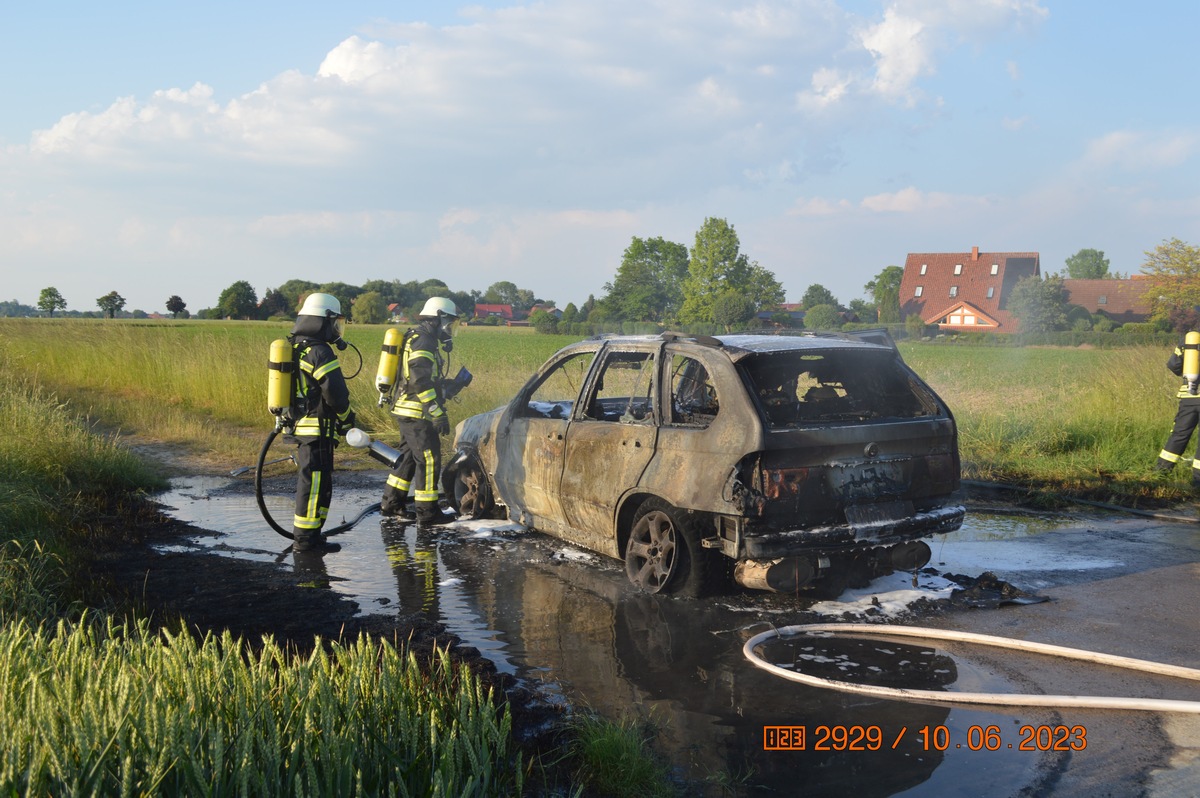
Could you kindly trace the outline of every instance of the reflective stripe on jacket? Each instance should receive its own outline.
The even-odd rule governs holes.
[[[415,334],[406,336],[404,348],[401,354],[400,375],[401,392],[392,408],[392,413],[399,417],[415,419],[431,419],[441,417],[444,413],[440,387],[443,367],[436,334],[423,326],[414,329]]]
[[[297,386],[298,401],[307,411],[295,424],[295,436],[301,438],[336,437],[337,421],[346,419],[350,411],[349,390],[340,368],[340,364],[331,347],[326,342],[297,336],[292,345],[300,350]]]

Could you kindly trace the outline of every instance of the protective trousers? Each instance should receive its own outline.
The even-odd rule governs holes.
[[[293,538],[301,544],[319,539],[328,514],[332,496],[333,455],[335,441],[332,437],[303,438],[297,448],[296,461],[298,467],[295,514],[293,524]]]
[[[1200,421],[1200,397],[1180,399],[1179,405],[1172,430],[1158,457],[1156,466],[1159,470],[1168,471],[1183,459],[1182,455]],[[1194,487],[1200,487],[1200,460],[1192,459],[1192,483]]]
[[[430,420],[399,417],[397,421],[402,440],[399,449],[402,456],[396,468],[391,471],[387,480],[381,505],[385,512],[401,510],[406,496],[411,488],[418,511],[436,508],[438,500],[438,481],[440,477],[441,463],[440,439]]]

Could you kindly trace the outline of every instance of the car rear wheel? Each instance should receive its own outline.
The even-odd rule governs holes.
[[[651,499],[640,508],[635,516],[625,554],[627,576],[634,585],[644,592],[674,594],[689,597],[697,597],[709,591],[715,581],[714,555],[700,546],[697,530],[686,514],[661,500]]]

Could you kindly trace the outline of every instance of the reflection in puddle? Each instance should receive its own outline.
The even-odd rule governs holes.
[[[1021,716],[871,699],[789,683],[754,667],[742,657],[741,644],[768,623],[796,623],[812,603],[783,596],[739,593],[710,600],[672,600],[635,593],[620,563],[499,522],[469,522],[424,534],[412,525],[372,516],[335,539],[341,549],[323,555],[292,555],[288,541],[265,525],[253,497],[232,479],[181,479],[161,500],[175,518],[221,534],[189,543],[228,556],[274,562],[296,569],[314,589],[331,589],[356,600],[362,613],[427,614],[508,673],[535,687],[548,700],[592,709],[609,718],[649,720],[656,728],[655,744],[691,785],[690,793],[832,796],[947,795],[1010,795],[1034,783],[1048,763],[1037,753],[959,749],[972,727],[996,725],[1008,732],[1023,723],[1046,722],[1046,713],[1026,709]],[[917,688],[1020,691],[1000,677],[934,647],[841,638],[815,641],[779,641],[771,656],[836,675]],[[823,727],[876,729],[888,744],[873,750],[816,749],[816,728]],[[337,487],[332,517],[350,517],[378,499],[378,490]],[[808,731],[806,750],[765,750],[766,726],[804,726]],[[927,745],[917,731],[942,726],[954,744],[943,751]],[[929,596],[942,586],[910,588],[911,594]],[[984,531],[967,528],[966,545]]]

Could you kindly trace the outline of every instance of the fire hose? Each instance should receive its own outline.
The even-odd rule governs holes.
[[[281,430],[275,427],[267,436],[260,451],[255,469],[255,495],[261,514],[270,527],[285,538],[294,539],[293,533],[278,523],[272,516],[265,500],[262,481],[264,468],[268,465],[267,456],[270,449]],[[399,452],[379,442],[372,441],[366,433],[353,428],[346,436],[347,443],[358,448],[369,448],[370,455],[393,468],[399,457]],[[354,518],[339,525],[323,530],[325,537],[337,535],[355,526],[365,517],[381,509],[380,503],[374,503],[363,510]],[[270,461],[270,463],[280,462],[295,458],[288,456]],[[390,461],[386,459],[389,453],[396,455]]]
[[[1128,698],[1122,697],[946,692],[858,684],[814,676],[766,662],[755,649],[772,637],[813,633],[897,636],[954,641],[1054,656],[1200,682],[1200,670],[1072,648],[980,634],[919,627],[886,626],[875,624],[843,624],[835,623],[787,626],[761,633],[747,640],[743,647],[743,654],[754,666],[780,677],[811,686],[882,698],[939,704],[984,704],[998,706],[1060,707],[1139,710],[1163,712],[1200,713],[1200,701]]]

